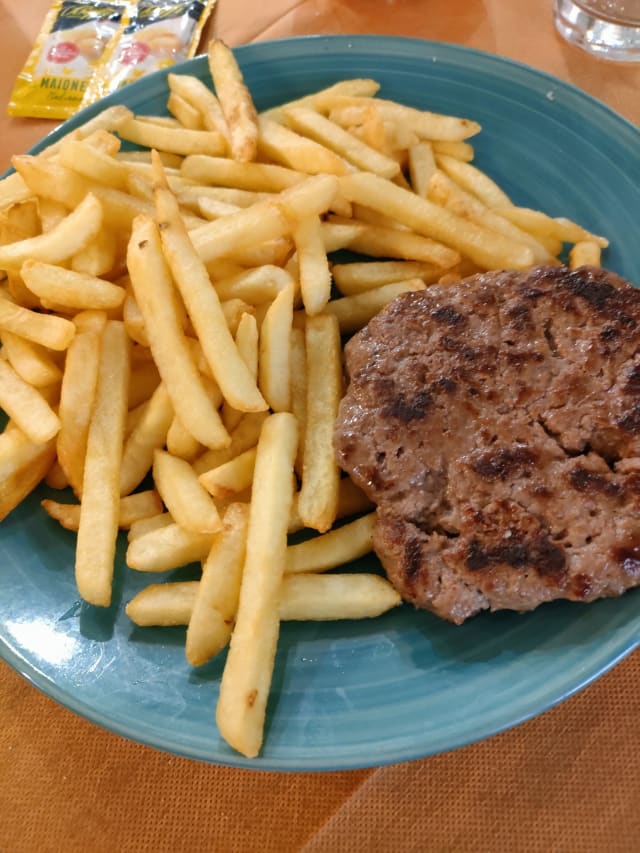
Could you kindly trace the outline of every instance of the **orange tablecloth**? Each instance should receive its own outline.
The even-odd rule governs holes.
[[[635,851],[640,848],[640,745],[637,737],[640,714],[640,656],[636,652],[607,676],[561,706],[516,729],[453,753],[392,767],[343,773],[283,775],[234,770],[185,761],[121,739],[69,713],[31,687],[4,664],[0,664],[0,853],[114,853],[235,851],[395,851]],[[465,44],[529,63],[569,81],[601,99],[635,123],[640,123],[640,68],[599,63],[560,41],[553,30],[550,0],[345,0],[269,0],[220,0],[209,30],[234,45],[253,40],[313,33],[379,33],[417,36]],[[6,103],[16,75],[28,52],[48,4],[45,0],[0,0],[0,102]],[[0,116],[0,169],[7,167],[11,153],[23,151],[53,125],[44,121],[8,119]]]

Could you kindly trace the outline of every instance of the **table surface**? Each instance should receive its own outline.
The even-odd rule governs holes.
[[[0,664],[0,852],[5,853],[167,851],[274,851],[575,851],[636,851],[640,843],[640,748],[637,737],[640,714],[640,654],[636,652],[596,683],[562,705],[516,729],[449,754],[379,769],[323,774],[270,774],[216,767],[180,759],[119,738],[73,715],[41,694],[4,664]],[[530,64],[570,82],[602,100],[636,124],[640,124],[640,67],[600,62],[561,41],[553,29],[550,0],[348,0],[270,0],[259,5],[250,0],[220,0],[206,31],[236,45],[252,41],[316,33],[363,33],[407,35],[472,46]],[[0,101],[6,105],[14,80],[30,49],[49,2],[0,0]],[[8,166],[12,153],[21,153],[55,125],[46,121],[9,119],[0,118],[0,171]]]

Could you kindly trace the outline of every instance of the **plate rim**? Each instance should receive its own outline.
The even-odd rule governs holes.
[[[497,718],[492,725],[453,740],[448,746],[429,749],[417,744],[401,753],[396,750],[393,755],[373,756],[369,758],[342,759],[336,763],[325,762],[320,766],[303,766],[294,759],[271,757],[249,760],[239,755],[204,756],[184,745],[161,743],[151,733],[132,729],[124,722],[114,721],[86,702],[77,700],[68,690],[62,689],[35,665],[15,651],[4,639],[0,637],[0,657],[31,684],[68,710],[109,731],[130,740],[176,755],[218,765],[265,771],[300,772],[326,772],[371,767],[412,760],[459,748],[486,739],[516,726],[543,713],[584,689],[611,669],[640,646],[640,633],[635,637],[631,625],[612,650],[600,654],[586,676],[576,678],[570,687],[542,704],[533,701],[533,707],[525,707],[516,718],[506,721]],[[345,53],[352,50],[354,54],[374,54],[374,46],[408,45],[425,52],[422,61],[430,62],[429,51],[441,54],[454,64],[457,56],[477,57],[488,66],[482,69],[488,74],[489,67],[500,69],[515,67],[521,73],[531,76],[570,93],[577,100],[601,112],[640,140],[640,128],[602,101],[574,85],[534,66],[486,51],[458,44],[404,36],[311,34],[244,44],[233,49],[241,65],[245,56],[251,59],[251,54],[259,54],[269,49],[314,43],[314,49],[323,49],[321,45],[337,46]],[[90,105],[48,133],[29,149],[29,153],[37,153],[112,103],[121,103],[120,92],[115,92],[96,104]],[[142,89],[151,80],[158,82],[168,75],[207,61],[203,54],[156,73],[132,84]]]

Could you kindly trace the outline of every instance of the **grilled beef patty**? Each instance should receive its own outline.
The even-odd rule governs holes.
[[[458,624],[484,609],[531,610],[543,602],[561,598],[582,602],[617,595],[640,583],[640,292],[615,274],[591,266],[572,270],[554,265],[521,272],[481,273],[452,286],[437,286],[398,297],[345,345],[348,386],[334,431],[338,462],[377,505],[374,545],[389,578],[406,600]]]

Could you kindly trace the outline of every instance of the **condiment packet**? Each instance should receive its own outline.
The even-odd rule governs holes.
[[[100,66],[86,90],[82,106],[86,106],[122,86],[156,70],[166,68],[195,55],[203,28],[217,1],[185,0],[141,0],[133,5],[121,31],[103,56]]]
[[[9,115],[61,119],[68,118],[80,107],[88,85],[100,60],[121,29],[127,8],[127,2],[106,2],[102,0],[56,0],[46,17],[31,53],[15,84],[8,108]]]

